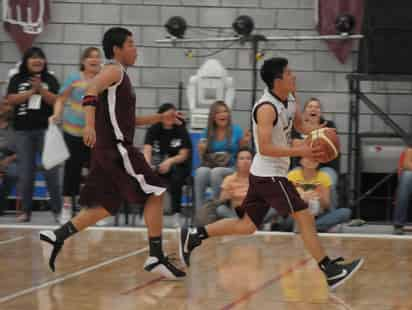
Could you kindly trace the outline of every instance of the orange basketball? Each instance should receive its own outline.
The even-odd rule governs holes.
[[[323,154],[319,160],[322,163],[326,163],[332,160],[336,159],[339,154],[340,148],[339,138],[338,137],[335,129],[326,127],[311,131],[311,133],[307,136],[306,140],[314,146],[320,146]]]

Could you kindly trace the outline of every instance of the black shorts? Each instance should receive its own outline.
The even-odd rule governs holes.
[[[292,213],[303,210],[308,208],[307,203],[302,200],[294,185],[285,177],[259,177],[251,174],[249,178],[249,187],[246,198],[244,200],[241,206],[257,227],[261,225],[266,214],[271,207],[276,209],[279,215],[285,216]]]

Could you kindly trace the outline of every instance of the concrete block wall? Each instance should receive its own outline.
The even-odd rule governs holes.
[[[207,31],[211,36],[232,34],[231,24],[236,17],[246,13],[254,18],[257,32],[267,35],[316,35],[314,20],[315,13],[312,0],[81,0],[51,0],[51,21],[44,32],[36,39],[35,44],[44,48],[52,69],[61,82],[71,71],[76,70],[81,51],[90,45],[99,46],[102,35],[108,27],[116,25],[126,26],[133,32],[139,48],[139,58],[136,66],[128,70],[135,87],[138,99],[138,114],[148,114],[154,112],[162,101],[178,102],[178,82],[186,84],[189,78],[206,59],[201,57],[187,58],[184,53],[187,49],[155,44],[154,40],[164,38],[166,34],[163,25],[170,16],[183,15],[191,27],[186,36],[205,36]],[[328,50],[326,44],[320,41],[309,41],[291,42],[270,42],[261,46],[266,50],[266,57],[277,56],[288,57],[298,79],[298,93],[302,102],[315,95],[321,99],[327,117],[337,123],[342,142],[347,141],[349,100],[346,73],[355,69],[357,61],[356,42],[350,58],[345,64],[340,64]],[[237,91],[234,113],[235,121],[239,123],[246,129],[249,125],[249,114],[252,83],[250,53],[248,47],[235,45],[212,57],[219,59],[234,78]],[[378,103],[381,108],[391,114],[405,130],[412,132],[411,83],[399,83],[363,82],[363,89]],[[12,40],[2,29],[0,33],[0,80],[5,79],[8,69],[13,66],[21,56]],[[361,131],[391,131],[363,105],[361,111]],[[206,45],[192,44],[193,55],[203,55],[214,50],[205,47],[215,48],[223,45],[214,43]],[[342,167],[346,169],[347,144],[343,143]],[[138,129],[136,143],[142,143],[145,129]],[[187,108],[185,93],[183,99],[183,107]],[[259,82],[259,92],[264,85]]]

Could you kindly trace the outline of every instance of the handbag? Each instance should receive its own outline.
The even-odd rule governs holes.
[[[201,166],[212,168],[219,167],[228,167],[230,163],[232,155],[228,152],[216,152],[210,153],[206,152],[203,156],[202,162]]]
[[[42,161],[43,167],[47,170],[51,169],[56,166],[62,163],[70,157],[70,154],[62,134],[59,129],[55,124],[50,124],[45,134],[43,150],[42,155]]]

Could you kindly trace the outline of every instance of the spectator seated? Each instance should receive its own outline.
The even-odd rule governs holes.
[[[301,168],[295,169],[288,173],[288,178],[296,187],[301,197],[309,206],[311,213],[315,216],[316,227],[319,232],[327,232],[337,225],[341,224],[349,220],[351,216],[351,210],[347,208],[334,208],[331,202],[331,186],[332,182],[329,175],[318,168],[318,163],[303,157],[301,160]]]
[[[399,178],[396,203],[394,214],[394,233],[399,235],[404,234],[404,227],[407,222],[408,214],[408,207],[412,198],[412,148],[408,147],[402,154],[400,158],[399,165]]]

